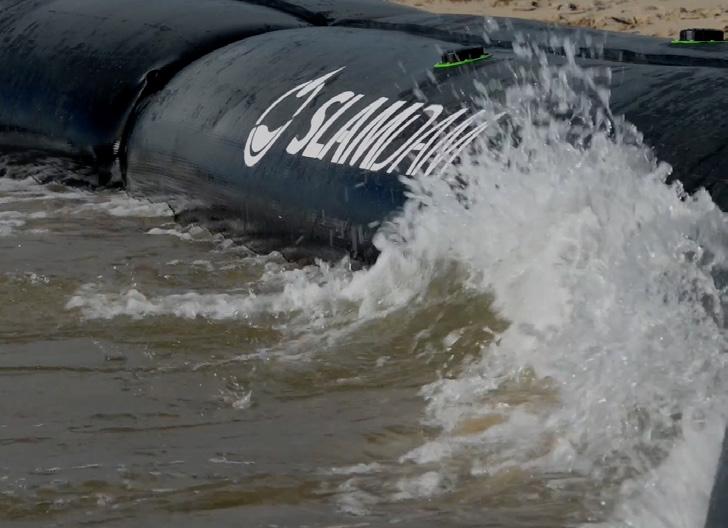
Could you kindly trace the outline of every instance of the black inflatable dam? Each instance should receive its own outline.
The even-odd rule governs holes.
[[[433,15],[379,1],[299,1],[177,0],[100,2],[91,0],[13,0],[0,15],[4,44],[0,52],[0,144],[6,147],[32,146],[84,159],[108,179],[116,170],[132,191],[171,201],[192,201],[221,214],[240,219],[246,231],[287,245],[330,247],[363,258],[372,257],[370,239],[380,223],[400,208],[405,198],[401,177],[451,164],[480,132],[472,80],[479,79],[496,93],[513,80],[512,42],[517,32],[544,44],[553,33],[575,37],[578,31],[516,20],[499,20],[500,29],[484,39],[482,18]],[[584,65],[613,67],[612,109],[637,125],[660,158],[670,162],[688,190],[706,187],[722,207],[727,207],[728,121],[718,118],[728,102],[728,45],[676,46],[667,40],[580,31],[578,41],[595,41],[604,48],[601,60],[590,59],[591,50],[582,50]]]
[[[438,170],[452,163],[485,130],[475,103],[474,79],[489,87],[493,99],[513,80],[515,34],[542,43],[557,63],[564,51],[547,45],[554,34],[596,44],[602,49],[597,60],[591,49],[577,49],[582,65],[613,68],[611,109],[638,126],[659,158],[669,162],[688,191],[706,188],[720,207],[728,210],[728,46],[721,32],[689,32],[679,41],[562,28],[518,20],[498,19],[500,29],[484,37],[484,20],[478,17],[434,15],[376,0],[3,0],[0,12],[0,148],[50,152],[92,167],[103,183],[116,178],[134,192],[175,202],[191,202],[220,215],[236,218],[246,232],[286,246],[324,248],[364,259],[374,258],[371,240],[380,223],[398,211],[406,199],[401,178]],[[710,528],[727,525],[726,472],[722,462],[708,519]]]

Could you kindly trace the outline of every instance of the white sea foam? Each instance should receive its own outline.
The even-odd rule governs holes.
[[[14,211],[11,211],[6,213],[0,213],[0,236],[7,237],[13,235],[17,228],[23,227],[26,223],[23,215],[19,214]]]
[[[6,237],[14,235],[17,230],[25,226],[29,221],[43,219],[47,217],[47,213],[41,211],[29,213],[18,211],[0,211],[0,237]]]
[[[79,309],[86,319],[109,319],[121,316],[126,316],[137,319],[154,316],[174,316],[191,319],[200,317],[218,320],[231,319],[247,319],[274,314],[301,314],[302,324],[307,325],[319,320],[323,325],[333,315],[346,308],[341,304],[346,300],[346,290],[351,287],[352,275],[347,265],[330,266],[324,263],[314,266],[289,270],[278,265],[274,254],[255,283],[256,291],[242,288],[240,292],[216,293],[189,292],[181,294],[148,296],[134,287],[120,292],[105,292],[100,284],[90,283],[83,286],[66,303],[66,309]],[[250,257],[250,260],[258,261],[258,257]]]
[[[188,226],[172,225],[169,227],[164,226],[150,229],[146,234],[160,236],[172,236],[187,241],[210,241],[213,239],[213,235],[207,230],[202,227],[193,224]]]
[[[597,528],[638,528],[651,527],[692,528],[704,526],[714,475],[724,433],[722,417],[710,416],[703,425],[686,422],[682,424],[681,438],[676,441],[667,458],[640,478],[624,482],[620,490],[620,497],[611,520]]]
[[[99,212],[118,217],[128,217],[149,218],[168,217],[173,216],[173,212],[166,203],[156,203],[141,199],[134,198],[123,193],[114,193],[106,196],[100,201],[85,203],[78,208],[74,210],[74,214],[83,214],[87,212]]]
[[[229,294],[202,294],[194,292],[156,297],[148,297],[136,289],[130,289],[118,294],[97,292],[94,284],[87,284],[67,302],[66,309],[80,309],[87,319],[110,319],[120,316],[127,316],[137,319],[151,316],[170,315],[185,318],[195,318],[200,317],[216,319],[244,318],[249,315],[267,309],[270,305],[258,302],[255,296]]]
[[[351,466],[332,468],[330,471],[331,474],[338,475],[360,475],[367,474],[376,473],[382,470],[382,466],[377,463],[372,463],[370,464],[358,464]]]
[[[91,198],[93,194],[89,192],[81,190],[63,187],[64,186],[54,187],[40,184],[32,178],[15,179],[7,178],[0,178],[0,205],[11,204],[18,204],[51,200],[82,200]]]
[[[655,471],[669,473],[675,457],[685,463],[689,450],[708,451],[716,464],[715,452],[693,431],[702,416],[710,415],[717,431],[725,424],[726,382],[726,286],[718,279],[728,266],[728,219],[703,191],[686,198],[678,185],[664,185],[670,167],[657,163],[631,126],[618,123],[611,134],[608,115],[570,84],[575,80],[600,94],[592,75],[571,63],[561,68],[543,67],[537,80],[509,89],[506,102],[520,141],[506,140],[500,151],[485,151],[464,161],[455,178],[419,178],[410,183],[413,197],[403,214],[379,241],[384,256],[368,275],[414,266],[424,282],[437,273],[437,263],[453,262],[467,271],[469,287],[494,293],[496,310],[511,324],[495,343],[484,343],[479,358],[468,364],[457,378],[440,380],[424,388],[428,423],[442,428],[442,436],[404,456],[402,461],[429,464],[478,453],[492,468],[515,463],[537,472],[558,469],[585,475],[608,490],[636,473],[638,486],[647,486]],[[617,496],[613,526],[637,526],[640,519],[655,519],[651,527],[689,526],[679,517],[661,516],[661,505],[679,490],[697,494],[684,503],[704,505],[713,473],[696,471],[692,485],[664,482],[659,493],[630,499],[629,507]],[[555,397],[553,404],[535,400],[504,406],[500,396],[506,384],[521,383],[533,378]],[[458,434],[463,423],[498,414],[505,421],[474,435]],[[553,107],[572,112],[571,120],[543,119]],[[695,462],[706,455],[694,452]]]
[[[539,77],[508,90],[506,104],[520,141],[505,140],[500,150],[470,156],[450,178],[418,178],[410,182],[412,198],[401,216],[378,239],[382,257],[372,269],[352,281],[381,301],[397,301],[381,285],[405,299],[452,263],[466,271],[468,287],[494,293],[497,312],[511,324],[495,343],[484,343],[478,357],[463,368],[460,376],[440,380],[422,389],[427,403],[427,424],[442,428],[442,435],[402,457],[402,464],[423,464],[423,479],[436,462],[443,477],[458,480],[458,459],[475,460],[469,473],[487,475],[514,464],[544,476],[555,470],[584,476],[605,490],[605,504],[614,504],[610,526],[690,527],[703,516],[717,458],[716,440],[725,423],[726,383],[726,284],[718,279],[728,266],[728,217],[717,209],[705,191],[687,198],[678,186],[664,184],[671,168],[656,161],[633,128],[617,119],[612,130],[608,113],[571,86],[574,80],[603,97],[592,75],[571,63],[562,68],[542,67]],[[505,386],[534,380],[553,396],[551,404],[536,397],[512,406],[500,398]],[[476,434],[461,434],[461,426],[497,414],[503,421]],[[552,119],[549,107],[572,112],[572,120]],[[711,416],[711,435],[694,432],[706,415]],[[679,464],[691,464],[683,479],[673,479]],[[685,506],[683,515],[665,515],[680,505]],[[439,492],[436,485],[426,487],[429,494]]]
[[[76,189],[57,183],[44,185],[29,177],[21,179],[0,178],[0,238],[17,237],[21,234],[37,236],[45,236],[53,231],[48,227],[57,223],[53,220],[61,219],[65,221],[70,217],[107,215],[115,217],[148,218],[164,218],[172,215],[170,208],[166,205],[132,197],[125,193],[113,190],[101,190],[94,192],[82,189]],[[0,167],[5,159],[0,155]]]

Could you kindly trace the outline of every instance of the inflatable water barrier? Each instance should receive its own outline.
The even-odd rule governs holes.
[[[610,66],[613,70],[611,106],[615,114],[623,114],[641,130],[659,158],[669,162],[689,192],[704,186],[724,209],[728,206],[728,121],[720,118],[728,104],[728,45],[721,44],[722,32],[688,31],[676,41],[554,27],[544,24],[502,18],[485,38],[480,17],[434,15],[376,0],[117,0],[7,0],[0,15],[3,44],[0,53],[0,146],[42,149],[88,161],[107,179],[116,171],[131,191],[168,200],[190,200],[241,220],[247,233],[278,237],[283,243],[338,248],[364,259],[371,255],[371,238],[382,220],[400,208],[406,197],[400,177],[439,169],[454,161],[483,130],[473,98],[473,79],[480,79],[496,95],[513,80],[515,34],[546,43],[555,32],[598,44],[603,50],[596,60],[591,49],[577,49],[584,66]],[[548,48],[558,62],[559,48]]]
[[[581,65],[612,68],[610,109],[636,125],[659,158],[670,163],[688,192],[706,188],[720,207],[728,210],[728,46],[721,31],[687,30],[675,40],[562,28],[514,19],[502,19],[484,35],[484,19],[472,16],[440,16],[375,0],[3,0],[0,12],[0,148],[45,152],[88,164],[103,181],[118,179],[133,192],[166,200],[192,202],[238,219],[247,232],[280,239],[284,244],[334,248],[363,259],[372,257],[371,239],[381,222],[398,210],[406,200],[404,177],[441,170],[457,159],[485,131],[473,90],[475,79],[496,97],[512,82],[517,57],[512,47],[517,34],[541,43],[557,64],[565,52],[550,40],[554,34],[597,45],[576,48]],[[721,464],[708,519],[709,527],[728,525],[728,470]]]

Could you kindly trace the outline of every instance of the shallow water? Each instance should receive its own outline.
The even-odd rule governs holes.
[[[5,521],[24,520],[51,526],[114,521],[136,527],[139,518],[167,523],[170,515],[193,527],[204,519],[219,525],[358,525],[399,518],[405,523],[441,522],[437,508],[420,510],[395,501],[374,515],[356,516],[368,501],[366,492],[349,491],[352,480],[377,480],[381,464],[398,464],[397,459],[430,435],[420,423],[423,407],[419,389],[459,363],[471,344],[491,335],[476,328],[458,336],[459,345],[443,345],[475,318],[498,329],[497,319],[488,313],[490,298],[461,291],[443,282],[432,285],[422,310],[394,309],[384,317],[361,321],[354,306],[327,307],[328,298],[309,308],[306,288],[327,281],[319,268],[299,268],[276,255],[258,256],[199,227],[175,225],[167,207],[135,200],[118,191],[89,192],[56,185],[42,186],[29,179],[0,181],[0,214],[5,230],[0,241],[0,317],[2,394],[0,515]],[[339,273],[346,280],[351,276],[344,266]]]
[[[0,523],[45,526],[266,526],[559,527],[593,525],[616,527],[693,528],[702,524],[726,416],[726,270],[728,266],[728,221],[704,193],[685,200],[678,188],[663,185],[670,168],[655,161],[627,124],[616,137],[603,132],[599,117],[588,127],[589,144],[580,146],[573,127],[553,120],[548,126],[530,126],[534,116],[557,100],[588,116],[595,110],[563,80],[585,74],[570,68],[543,70],[541,78],[507,94],[512,121],[521,123],[518,141],[506,142],[498,152],[468,156],[458,169],[463,189],[437,174],[411,181],[413,201],[376,241],[383,255],[372,268],[356,271],[348,261],[307,266],[286,262],[279,254],[255,255],[229,235],[213,234],[202,226],[176,222],[169,208],[111,190],[88,190],[34,180],[59,167],[2,156],[0,185]]]

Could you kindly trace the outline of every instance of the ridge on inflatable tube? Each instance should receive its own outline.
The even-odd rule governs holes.
[[[93,167],[103,181],[117,175],[132,191],[169,200],[192,200],[215,211],[241,220],[245,230],[262,237],[272,235],[281,245],[329,248],[365,259],[374,258],[370,239],[380,223],[400,208],[406,199],[400,178],[451,164],[483,130],[469,104],[474,79],[480,80],[497,97],[512,79],[512,44],[517,33],[544,45],[558,63],[562,50],[548,47],[550,35],[577,36],[604,49],[597,60],[587,48],[576,50],[582,65],[613,67],[611,109],[636,125],[661,159],[671,163],[688,192],[705,187],[724,211],[728,208],[728,57],[728,42],[675,47],[669,40],[565,28],[514,19],[498,19],[500,29],[483,36],[484,20],[480,17],[435,15],[374,0],[3,0],[0,15],[0,148],[50,151]],[[706,527],[728,525],[728,454],[723,453]],[[435,68],[444,53],[452,59],[451,67]],[[490,53],[489,61],[478,53],[479,45]]]
[[[205,54],[232,42],[260,33],[307,26],[304,21],[272,9],[229,0],[177,0],[173,2],[137,0],[114,1],[52,0],[18,1],[0,13],[0,30],[3,37],[3,46],[0,52],[0,123],[3,143],[38,146],[93,156],[108,164],[114,156],[113,147],[125,134],[124,128],[135,106],[145,94],[156,90],[179,69]]]

